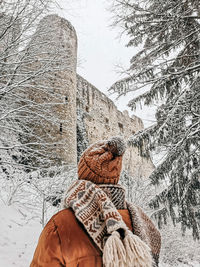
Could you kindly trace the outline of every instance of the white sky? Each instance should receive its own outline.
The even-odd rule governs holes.
[[[117,72],[116,64],[122,64],[125,68],[129,66],[129,60],[137,50],[134,48],[130,48],[124,47],[128,41],[125,35],[119,38],[120,31],[119,27],[114,29],[110,27],[112,20],[112,14],[108,10],[110,0],[74,0],[70,1],[66,0],[59,0],[58,2],[63,9],[58,14],[70,21],[76,30],[78,38],[78,68],[77,72],[87,80],[108,96],[108,88],[116,81],[122,77]],[[117,102],[114,95],[108,97],[110,97],[121,111],[125,109],[129,110],[130,115],[134,114],[143,119],[145,126],[148,126],[154,119],[152,115],[154,113],[155,107],[152,108],[146,107],[142,110],[137,110],[136,112],[132,112],[125,106],[130,98],[130,95],[119,99]]]

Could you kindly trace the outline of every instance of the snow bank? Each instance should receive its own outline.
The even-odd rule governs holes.
[[[0,202],[0,220],[1,224],[0,231],[0,267],[9,267],[14,266],[21,267],[25,267],[29,266],[40,234],[42,229],[42,227],[40,223],[34,219],[27,221],[27,219],[16,207],[12,206],[6,206]]]

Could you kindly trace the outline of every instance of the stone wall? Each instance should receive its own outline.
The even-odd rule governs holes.
[[[57,15],[49,15],[41,20],[28,46],[28,59],[32,62],[31,66],[26,66],[27,69],[32,72],[36,70],[42,73],[42,75],[36,75],[33,77],[32,86],[29,91],[29,98],[34,102],[33,109],[37,108],[37,104],[41,104],[46,113],[43,113],[46,119],[44,122],[41,118],[39,127],[35,127],[36,135],[42,136],[42,142],[55,144],[53,148],[49,146],[49,152],[55,160],[62,164],[77,165],[76,123],[76,73],[77,51],[77,38],[75,30],[71,23]]]
[[[54,150],[55,159],[60,157],[66,164],[76,164],[77,160],[77,138],[78,140],[78,153],[83,152],[87,146],[97,141],[119,135],[123,136],[127,141],[129,137],[143,128],[143,123],[138,117],[134,116],[131,119],[127,111],[120,112],[112,101],[104,94],[83,78],[76,74],[77,46],[76,34],[72,25],[64,19],[56,15],[51,15],[44,18],[40,23],[36,32],[33,36],[30,46],[30,57],[35,57],[33,67],[41,67],[42,62],[48,62],[49,66],[49,71],[43,75],[42,79],[36,80],[34,90],[29,90],[29,97],[38,103],[41,103],[46,101],[50,103],[58,101],[58,105],[53,105],[51,110],[54,121],[54,125],[46,123],[43,125],[40,121],[36,127],[38,136],[44,136],[48,142],[48,136],[51,136],[55,142],[62,141],[64,145],[61,150],[56,146]],[[141,158],[136,148],[129,147],[124,156],[124,169],[133,176],[142,177],[148,177],[154,167],[151,161]],[[41,85],[47,87],[48,91],[41,90]]]
[[[141,119],[135,116],[131,118],[129,116],[128,111],[120,112],[112,101],[104,94],[83,78],[77,74],[77,109],[81,110],[83,114],[83,118],[88,141],[90,145],[98,140],[103,140],[118,135],[123,136],[127,141],[130,136],[144,128]],[[129,172],[132,176],[148,177],[152,171],[154,167],[151,161],[147,161],[147,160],[140,157],[137,148],[129,147],[126,151],[123,159],[124,169]]]

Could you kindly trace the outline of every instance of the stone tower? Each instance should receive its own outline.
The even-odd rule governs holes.
[[[41,107],[46,108],[44,115],[47,119],[43,121],[42,118],[35,122],[31,122],[34,126],[35,136],[40,136],[44,143],[54,144],[53,149],[50,145],[45,151],[49,150],[52,159],[58,160],[58,164],[76,165],[77,161],[76,126],[76,72],[77,50],[77,39],[74,27],[66,20],[56,15],[49,15],[41,20],[27,47],[29,61],[33,63],[25,66],[31,71],[36,73],[31,82],[31,87],[28,91],[28,97],[35,103],[33,108],[36,113],[38,104],[41,104]]]

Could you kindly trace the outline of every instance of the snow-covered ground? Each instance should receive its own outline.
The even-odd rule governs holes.
[[[35,248],[40,234],[42,230],[42,227],[38,219],[34,218],[34,213],[32,217],[28,218],[19,210],[17,206],[7,206],[0,201],[0,220],[1,224],[0,229],[0,267],[10,267],[14,266],[21,267],[28,267],[32,259]],[[178,265],[174,263],[169,265],[161,262],[160,267],[172,267],[176,266],[183,267],[200,267],[200,262],[195,261],[188,263],[187,261],[183,261]],[[56,212],[56,210],[53,211]]]
[[[26,267],[30,265],[30,262],[33,255],[34,249],[37,243],[38,238],[42,228],[41,224],[33,219],[27,222],[26,217],[18,211],[16,207],[12,206],[6,206],[1,203],[0,206],[0,250],[0,267],[9,267],[13,266],[22,267]]]
[[[32,259],[40,234],[42,230],[42,226],[37,216],[35,216],[34,211],[25,215],[23,210],[16,205],[7,206],[0,201],[0,267],[10,267],[14,266],[19,267],[28,267]],[[51,214],[55,213],[58,211],[52,207]]]

